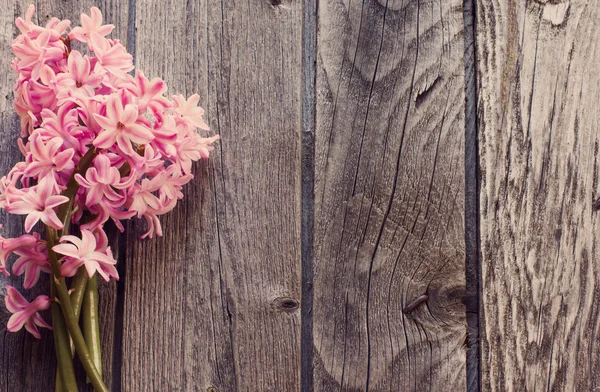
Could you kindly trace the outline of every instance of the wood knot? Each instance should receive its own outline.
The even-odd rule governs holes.
[[[298,301],[294,299],[289,297],[284,296],[280,297],[274,299],[271,304],[272,308],[276,311],[284,312],[289,313],[293,313],[298,310],[300,305]]]
[[[206,392],[219,392],[217,388],[210,386],[212,387],[207,388]]]
[[[275,7],[276,6],[280,6],[282,4],[283,0],[268,0],[268,1],[271,5]]]

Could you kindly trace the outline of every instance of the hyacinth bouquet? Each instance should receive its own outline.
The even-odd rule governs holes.
[[[9,275],[8,259],[12,253],[17,256],[10,269],[14,275],[23,275],[25,290],[34,286],[42,273],[50,274],[49,292],[30,301],[12,286],[6,286],[5,305],[12,314],[6,329],[15,333],[23,328],[40,339],[39,328],[53,329],[57,362],[56,391],[78,391],[72,358],[76,353],[96,391],[108,391],[102,380],[98,317],[98,276],[107,281],[119,278],[114,257],[103,227],[110,220],[123,232],[122,221],[134,217],[146,219],[147,229],[142,238],[162,235],[159,216],[170,211],[183,196],[181,187],[192,179],[192,162],[208,157],[218,136],[202,137],[197,130],[208,131],[197,95],[164,97],[167,87],[160,78],[149,79],[141,72],[133,73],[133,58],[117,39],[106,38],[113,29],[113,25],[103,25],[101,11],[94,7],[89,15],[81,14],[81,26],[71,27],[71,21],[52,18],[44,28],[31,22],[36,9],[31,4],[24,19],[18,17],[16,24],[21,33],[13,42],[12,48],[15,58],[11,65],[18,75],[15,87],[15,109],[21,119],[21,137],[16,141],[24,159],[16,164],[8,174],[0,179],[0,206],[10,214],[25,215],[24,228],[26,233],[17,238],[0,238],[0,272]],[[46,322],[39,312],[51,308],[52,324]],[[39,226],[40,232],[31,232]]]

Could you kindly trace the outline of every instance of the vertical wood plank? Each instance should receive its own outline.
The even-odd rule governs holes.
[[[465,358],[466,321],[465,316],[464,142],[464,55],[462,1],[335,0],[319,2],[315,191],[314,308],[314,389],[320,391],[345,390],[401,390],[405,391],[446,390],[458,391],[466,389]]]
[[[52,333],[46,330],[41,332],[42,339],[38,340],[26,332],[11,333],[6,330],[6,325],[11,313],[5,308],[3,299],[6,292],[3,286],[10,284],[23,292],[22,285],[22,278],[14,276],[7,278],[1,274],[0,279],[0,293],[2,300],[0,307],[0,365],[4,375],[0,379],[0,390],[12,390],[35,391],[37,386],[32,384],[32,379],[45,379],[52,383],[54,379],[55,366],[52,360],[48,362],[47,358],[55,358],[52,342]],[[16,16],[24,17],[27,7],[26,2],[2,1],[0,5],[0,47],[2,51],[0,58],[0,137],[3,142],[0,145],[0,169],[3,174],[8,172],[18,161],[22,160],[22,156],[17,147],[16,141],[20,134],[19,119],[13,108],[15,75],[10,65],[12,59],[11,44],[18,31],[13,23]],[[2,209],[0,216],[2,225],[1,234],[4,238],[20,236],[24,231],[23,226],[23,218],[8,214]],[[24,294],[30,299],[49,289],[48,279],[44,279],[34,288]],[[48,322],[51,318],[49,312],[43,315]]]
[[[593,3],[579,0],[550,2],[522,2],[507,0],[480,1],[478,5],[478,76],[480,96],[481,211],[482,295],[482,389],[492,391],[539,390],[588,391],[600,389],[600,363],[597,344],[600,314],[598,239],[600,220],[592,208],[593,198],[598,196],[599,143],[598,125],[600,117],[598,110],[600,71],[597,38],[600,33],[600,9]]]
[[[244,390],[295,391],[300,387],[300,314],[298,302],[301,294],[300,223],[301,38],[302,2],[254,0],[248,2],[207,0],[166,2],[155,0],[136,2],[136,66],[147,75],[163,77],[169,85],[171,94],[199,92],[208,122],[222,140],[211,159],[195,166],[196,179],[185,190],[186,196],[176,209],[162,220],[165,236],[161,239],[140,241],[133,231],[127,236],[124,318],[122,390],[150,390],[223,391]],[[136,223],[135,228],[139,234],[144,223]]]
[[[0,390],[19,391],[54,391],[55,369],[55,357],[52,332],[42,331],[42,339],[38,340],[23,331],[15,334],[6,331],[6,323],[11,314],[0,304],[0,368],[5,369],[6,373],[4,377],[0,377]],[[22,156],[18,150],[16,141],[19,136],[19,120],[13,108],[14,94],[13,88],[16,76],[10,65],[13,56],[10,50],[12,41],[19,32],[13,22],[18,15],[24,18],[27,8],[31,1],[1,1],[0,6],[0,47],[2,51],[0,58],[0,140],[0,176],[5,175],[16,162],[22,160]],[[37,23],[44,26],[50,18],[70,19],[74,25],[80,24],[80,13],[89,13],[90,8],[95,5],[103,12],[105,23],[116,25],[111,37],[120,39],[125,46],[128,40],[127,31],[128,1],[90,1],[84,0],[74,1],[44,0],[35,2]],[[120,359],[112,356],[115,333],[115,317],[116,295],[115,282],[100,285],[101,340],[103,353],[103,379],[107,385],[111,385],[113,376],[112,370]],[[1,222],[4,226],[1,234],[5,237],[15,237],[24,233],[21,216],[7,215],[3,210],[0,214]],[[26,297],[32,298],[40,294],[47,294],[49,289],[49,281],[47,276],[42,278],[36,287],[25,292]],[[9,284],[22,289],[22,278],[14,276],[7,278],[0,276],[0,297],[5,297],[4,285]],[[80,391],[92,391],[91,386],[86,384],[84,372],[80,368],[78,378]],[[43,316],[49,323],[51,319],[49,312]]]

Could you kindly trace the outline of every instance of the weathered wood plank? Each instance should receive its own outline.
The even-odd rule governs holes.
[[[191,94],[199,91],[209,124],[223,138],[211,160],[195,166],[196,178],[186,190],[186,197],[176,209],[162,220],[165,234],[162,239],[141,242],[133,231],[127,238],[127,263],[124,298],[124,321],[122,390],[131,391],[211,390],[294,391],[300,386],[300,244],[300,159],[301,2],[279,1],[174,1],[166,3],[157,0],[137,2],[136,10],[136,66],[148,75],[164,77],[173,93]],[[144,224],[135,224],[138,234]]]
[[[0,368],[6,369],[6,377],[0,377],[0,390],[15,391],[54,391],[55,367],[55,357],[51,333],[42,330],[42,337],[39,341],[23,331],[16,334],[5,332],[6,322],[10,316],[2,304],[0,310],[0,351]],[[14,19],[18,16],[24,17],[30,1],[1,1],[0,6],[0,47],[2,51],[0,58],[0,142],[0,176],[8,172],[14,164],[22,159],[15,142],[19,134],[19,120],[13,108],[14,93],[13,88],[16,77],[9,64],[12,59],[11,44],[18,31],[14,24]],[[79,24],[80,13],[89,13],[90,7],[96,5],[103,11],[106,22],[116,25],[112,36],[119,38],[123,44],[127,45],[127,19],[128,1],[122,1],[57,1],[45,0],[36,2],[37,14],[37,22],[43,25],[52,17],[71,20],[73,24]],[[103,283],[100,286],[101,337],[103,350],[104,381],[109,386],[112,382],[113,356],[116,291],[114,282],[108,285]],[[23,234],[22,217],[7,215],[2,211],[0,219],[4,225],[2,236],[13,237]],[[37,286],[27,292],[32,298],[39,294],[48,294],[49,280],[45,276]],[[7,283],[21,289],[23,279],[13,276],[7,279],[0,275],[1,294],[4,298],[4,285]],[[86,385],[84,372],[79,368],[80,391],[92,391],[90,386]],[[44,316],[49,322],[51,318],[49,313]]]
[[[51,384],[54,379],[55,366],[52,360],[45,359],[55,357],[52,341],[52,334],[48,331],[42,331],[42,339],[38,340],[26,332],[11,333],[6,330],[6,324],[11,314],[5,307],[3,301],[0,307],[0,348],[2,352],[0,356],[0,367],[4,375],[0,379],[0,390],[7,391],[36,391],[38,385],[35,380],[45,379]],[[0,58],[0,137],[3,141],[0,145],[0,169],[1,173],[7,173],[22,157],[16,145],[16,141],[19,135],[19,119],[13,108],[14,93],[13,88],[16,77],[11,68],[10,63],[12,59],[11,44],[18,31],[14,25],[15,14],[24,16],[27,5],[22,2],[2,1],[0,5],[0,47],[3,52]],[[23,220],[2,210],[0,216],[3,226],[1,233],[3,237],[15,237],[23,234]],[[0,274],[0,295],[4,298],[5,293],[4,286],[10,284],[22,291],[22,279],[15,276],[7,278]],[[32,298],[45,290],[40,286],[29,291]],[[39,284],[50,287],[47,279]],[[49,313],[44,315],[49,320]]]
[[[600,25],[600,10],[595,3],[577,0],[553,2],[538,1],[480,0],[478,4],[478,76],[480,96],[481,213],[482,291],[482,389],[488,391],[559,391],[591,391],[600,389],[600,362],[597,349],[600,313],[598,239],[600,220],[592,208],[593,198],[598,196],[599,143],[598,126],[600,115],[596,107],[600,97],[598,86],[600,79],[598,40]]]
[[[450,390],[465,390],[465,347],[466,325],[464,299],[465,294],[464,201],[464,54],[462,1],[365,1],[360,2],[336,0],[319,2],[315,205],[314,314],[314,390]],[[423,294],[429,298],[405,314],[402,310]]]

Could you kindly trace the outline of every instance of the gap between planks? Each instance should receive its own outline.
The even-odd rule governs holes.
[[[479,281],[480,277],[479,214],[479,188],[478,184],[479,168],[477,119],[477,93],[476,74],[475,35],[476,7],[475,0],[464,0],[463,6],[465,50],[464,56],[465,100],[465,238],[466,305],[467,327],[467,347],[466,360],[467,392],[480,392],[480,367],[479,318],[480,286]]]

